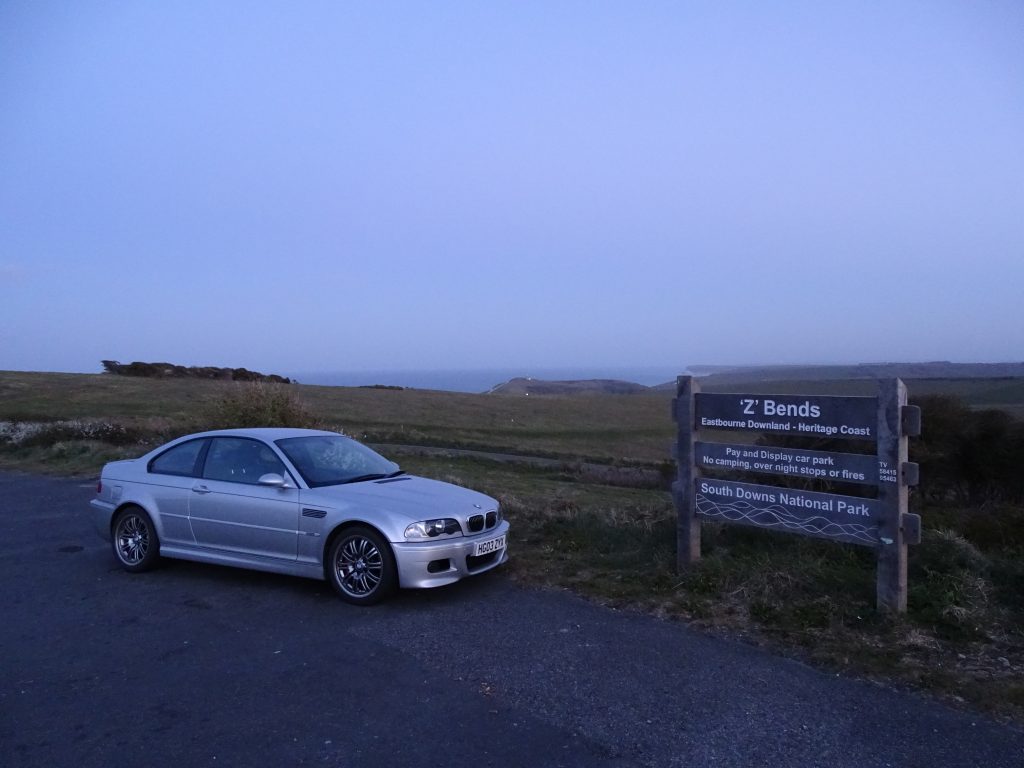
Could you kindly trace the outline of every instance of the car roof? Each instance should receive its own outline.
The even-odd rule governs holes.
[[[214,430],[187,435],[188,438],[225,436],[257,438],[266,441],[275,441],[281,439],[321,435],[332,436],[337,436],[341,433],[331,431],[280,427],[256,427],[252,428],[239,428]]]

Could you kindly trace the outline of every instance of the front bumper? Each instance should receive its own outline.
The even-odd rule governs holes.
[[[453,583],[463,578],[488,571],[508,561],[507,547],[508,521],[503,521],[491,531],[469,537],[458,537],[435,542],[393,543],[392,547],[395,556],[400,586],[406,588],[424,588],[441,586]],[[473,553],[477,543],[491,540],[503,535],[507,537],[505,547],[483,556],[474,557]]]

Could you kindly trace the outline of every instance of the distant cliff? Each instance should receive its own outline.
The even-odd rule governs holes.
[[[940,361],[920,363],[876,363],[836,365],[725,366],[689,366],[688,371],[699,378],[706,391],[727,391],[731,387],[751,386],[773,382],[858,381],[865,382],[880,378],[899,377],[909,381],[950,380],[1018,380],[1024,377],[1024,363],[956,363]],[[561,395],[634,394],[675,391],[675,380],[651,387],[627,381],[606,379],[551,381],[518,376],[493,388],[487,394],[512,395]]]
[[[635,394],[649,391],[649,387],[639,384],[620,380],[600,379],[569,381],[551,381],[520,377],[494,387],[488,394],[511,395],[576,395],[599,394]]]
[[[287,384],[292,382],[289,378],[273,374],[265,374],[242,368],[231,368],[207,366],[199,367],[187,367],[163,362],[147,363],[138,361],[125,364],[104,359],[101,363],[106,373],[123,376],[157,378],[187,378],[224,380],[249,382],[256,381]]]

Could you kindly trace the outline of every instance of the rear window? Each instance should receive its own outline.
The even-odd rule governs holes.
[[[197,439],[176,445],[159,455],[151,461],[148,468],[150,473],[184,476],[197,476],[196,465],[201,451],[207,440]]]

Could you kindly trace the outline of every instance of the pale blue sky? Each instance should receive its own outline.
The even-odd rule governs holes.
[[[667,367],[690,364],[907,360],[1024,360],[1024,4],[1020,2],[388,2],[4,2],[0,4],[0,369],[94,371],[102,358],[239,366],[277,372],[351,369]]]

